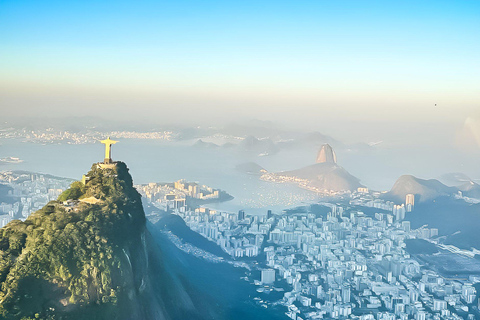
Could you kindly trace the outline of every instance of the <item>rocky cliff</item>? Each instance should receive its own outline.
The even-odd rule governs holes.
[[[206,298],[196,294],[180,276],[165,266],[160,250],[154,242],[146,228],[146,219],[139,194],[133,186],[132,179],[125,164],[119,162],[104,168],[95,163],[86,176],[86,183],[76,182],[55,201],[51,201],[42,209],[34,213],[25,221],[13,221],[0,230],[0,317],[4,319],[204,319],[215,317],[204,302]]]

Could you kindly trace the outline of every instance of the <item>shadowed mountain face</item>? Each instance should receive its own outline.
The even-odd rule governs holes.
[[[457,187],[462,193],[464,196],[472,198],[480,199],[480,185],[471,181],[468,182],[464,183],[461,185]]]
[[[319,163],[295,170],[281,172],[277,174],[279,176],[296,177],[296,178],[308,180],[309,184],[320,189],[337,191],[354,190],[362,186],[357,178],[352,175],[342,167],[332,163],[324,162],[326,163]]]
[[[417,178],[411,175],[402,175],[395,183],[390,192],[387,193],[385,197],[401,203],[404,202],[407,194],[415,194],[415,202],[427,202],[443,196],[449,196],[459,191],[455,188],[446,186],[439,181],[434,179],[426,180]]]
[[[180,217],[166,213],[156,224],[148,224],[149,230],[162,249],[162,255],[168,268],[175,270],[187,278],[190,284],[196,288],[201,288],[202,293],[215,298],[210,299],[210,303],[218,308],[215,316],[208,319],[227,320],[270,320],[289,319],[284,315],[285,310],[283,306],[264,308],[255,303],[253,297],[258,295],[257,287],[239,278],[247,276],[251,279],[260,279],[260,271],[255,269],[249,270],[243,268],[235,267],[229,263],[212,263],[204,259],[199,258],[180,250],[167,239],[166,234],[172,233],[179,237],[184,242],[219,256],[228,256],[217,244],[192,231]],[[175,318],[181,320],[190,318]]]
[[[12,188],[6,185],[0,184],[0,202],[4,202],[9,203],[13,202],[13,200],[11,196],[9,196],[9,191],[13,190],[12,189]]]
[[[438,228],[440,235],[447,236],[444,243],[451,244],[463,249],[469,250],[473,247],[477,248],[480,247],[480,234],[478,231],[478,224],[474,222],[480,220],[480,204],[475,204],[467,203],[462,200],[457,200],[445,197],[441,197],[434,202],[425,202],[416,204],[414,214],[407,215],[407,219],[411,221],[411,228],[419,228],[427,223],[430,228]]]
[[[51,201],[42,209],[32,214],[25,222],[13,221],[0,230],[0,317],[4,319],[38,318],[49,319],[213,319],[217,316],[209,307],[209,297],[196,293],[175,269],[170,268],[164,263],[161,251],[146,228],[146,222],[140,196],[133,186],[132,179],[125,164],[119,162],[109,168],[102,169],[96,163],[88,174],[86,184],[76,182],[55,201]]]

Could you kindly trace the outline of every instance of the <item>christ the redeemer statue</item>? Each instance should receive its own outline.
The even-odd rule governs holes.
[[[100,142],[103,144],[105,144],[105,157],[104,162],[105,164],[109,164],[113,162],[111,158],[111,145],[112,145],[118,142],[119,141],[111,140],[109,136],[106,140],[101,140]]]

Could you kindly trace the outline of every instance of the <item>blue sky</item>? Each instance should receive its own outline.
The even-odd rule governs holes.
[[[480,109],[480,1],[143,1],[39,1],[5,0],[0,3],[0,80],[3,108],[12,114],[49,108],[61,110],[70,96],[73,100],[87,92],[93,99],[100,97],[105,107],[121,109],[114,98],[120,95],[126,109],[140,100],[145,111],[161,114],[171,106],[185,108],[194,115],[197,109],[228,115],[242,109],[244,117],[255,110],[262,117],[272,116],[279,110],[288,119],[299,110],[325,118],[352,113],[350,121],[376,118],[392,121],[413,112],[426,121],[431,118],[430,109],[435,102],[453,109],[438,112],[434,117],[436,121],[449,122],[452,116],[460,122]],[[93,111],[87,106],[75,110]],[[11,108],[15,103],[21,107]]]

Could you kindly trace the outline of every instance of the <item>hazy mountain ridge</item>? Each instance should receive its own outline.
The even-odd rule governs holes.
[[[439,177],[438,178],[439,181],[448,186],[459,186],[468,182],[472,181],[472,179],[465,174],[463,173],[458,172],[454,172],[452,173],[448,173],[444,174]]]
[[[252,175],[261,175],[268,172],[268,171],[258,164],[254,162],[245,162],[247,163],[243,163],[236,165],[235,169],[240,172]]]
[[[215,149],[219,148],[230,149],[243,154],[250,155],[258,156],[271,155],[276,154],[280,150],[276,144],[272,140],[268,138],[262,139],[257,138],[253,136],[248,136],[238,142],[239,143],[233,143],[229,142],[222,144],[217,144],[213,142],[207,142],[202,139],[198,139],[192,146],[198,148],[211,149]]]
[[[447,186],[435,179],[431,179],[427,180],[418,178],[411,175],[402,175],[395,183],[390,191],[384,195],[385,197],[401,203],[405,201],[405,196],[410,193],[415,195],[415,200],[419,202],[424,202],[433,200],[440,197],[450,196],[459,190],[456,188]]]
[[[207,148],[217,148],[215,147],[230,148],[252,155],[273,155],[282,150],[293,150],[306,147],[318,148],[325,144],[332,144],[339,148],[347,147],[341,142],[329,136],[316,131],[307,133],[301,133],[270,127],[263,127],[231,124],[231,126],[222,128],[210,128],[202,130],[199,128],[192,129],[189,137],[196,140],[192,146]],[[186,137],[182,132],[179,136]],[[222,138],[229,142],[221,141]]]
[[[212,142],[206,142],[201,139],[198,139],[193,145],[194,147],[201,148],[216,148],[220,147],[220,146]]]

